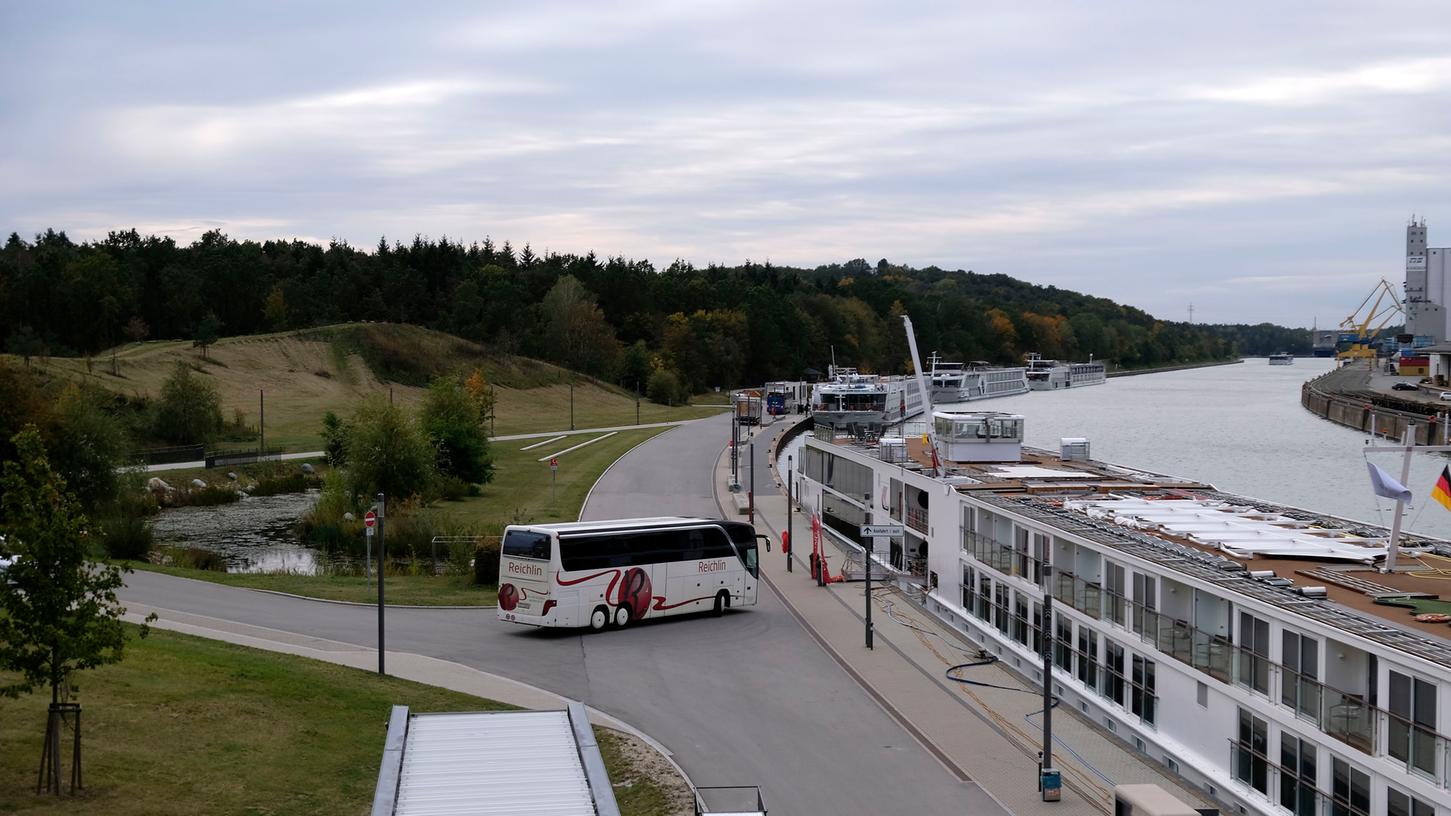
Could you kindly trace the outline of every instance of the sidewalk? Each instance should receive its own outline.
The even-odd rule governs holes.
[[[978,649],[934,616],[920,609],[894,587],[873,590],[874,650],[864,646],[864,583],[840,583],[821,588],[811,579],[808,566],[809,544],[794,547],[794,571],[787,573],[779,536],[786,528],[787,502],[773,461],[770,482],[757,476],[756,528],[776,542],[771,553],[762,553],[763,577],[829,653],[952,772],[974,782],[1016,815],[1112,813],[1112,786],[1124,783],[1154,783],[1195,807],[1212,806],[1063,705],[1054,709],[1054,766],[1061,771],[1064,785],[1061,803],[1043,803],[1037,790],[1037,766],[1042,730],[1040,690],[997,664],[960,670],[959,677],[1004,688],[960,684],[945,678],[947,668],[974,660]],[[723,455],[715,470],[718,502],[730,509],[728,457]],[[799,542],[809,542],[809,518],[796,514],[792,536]],[[766,429],[756,439],[764,449],[783,428]],[[840,571],[840,555],[829,561],[832,572]]]

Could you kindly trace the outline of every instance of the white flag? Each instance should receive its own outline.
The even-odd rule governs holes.
[[[1401,501],[1409,501],[1412,496],[1411,491],[1376,464],[1366,461],[1373,490],[1377,495]]]

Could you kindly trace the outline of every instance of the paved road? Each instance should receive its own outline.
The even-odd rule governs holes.
[[[521,680],[588,703],[645,730],[669,748],[697,785],[760,784],[771,811],[788,814],[960,814],[981,803],[888,716],[814,643],[770,590],[763,587],[759,606],[722,617],[692,617],[642,623],[629,629],[598,634],[527,629],[498,623],[492,610],[389,610],[388,647],[442,658]],[[709,468],[728,436],[729,417],[717,417],[675,428],[635,448],[599,481],[584,511],[587,518],[670,514],[717,515]],[[131,574],[122,600],[357,644],[375,644],[376,618],[370,609],[275,596],[150,573]]]

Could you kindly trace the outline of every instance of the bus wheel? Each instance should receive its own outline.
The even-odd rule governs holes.
[[[617,628],[624,628],[629,624],[632,619],[632,613],[630,609],[627,605],[621,605],[615,610],[614,617],[614,623]]]
[[[715,596],[713,612],[716,616],[723,615],[724,611],[728,607],[730,602],[727,590],[722,590]]]
[[[606,626],[610,619],[610,614],[605,606],[600,606],[595,608],[591,614],[589,621],[590,629],[594,631],[602,631]]]

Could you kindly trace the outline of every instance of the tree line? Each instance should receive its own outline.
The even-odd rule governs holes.
[[[0,312],[7,350],[27,357],[39,354],[91,355],[129,340],[190,338],[204,348],[220,334],[239,335],[360,320],[411,323],[441,330],[505,351],[543,358],[622,385],[644,388],[651,374],[666,373],[683,394],[717,386],[796,378],[831,361],[881,373],[906,371],[908,354],[899,315],[911,314],[924,355],[934,349],[949,359],[1015,364],[1029,351],[1059,359],[1102,359],[1125,368],[1173,364],[1298,348],[1296,330],[1259,326],[1203,326],[1157,319],[1142,310],[1073,291],[992,275],[855,260],[803,269],[756,262],[699,268],[679,259],[662,270],[640,259],[536,252],[487,239],[474,243],[416,237],[409,243],[380,240],[370,253],[337,241],[324,246],[302,241],[238,241],[214,230],[189,245],[131,230],[110,233],[104,240],[77,243],[61,232],[49,230],[28,241],[13,233],[0,251]]]

